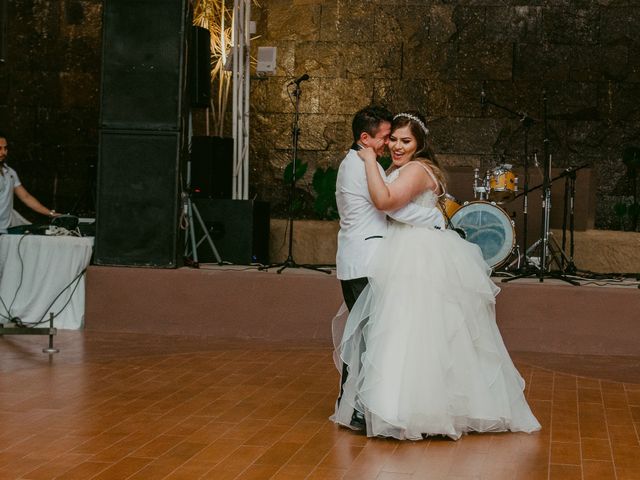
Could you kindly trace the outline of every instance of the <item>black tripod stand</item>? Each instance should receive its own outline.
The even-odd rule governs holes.
[[[550,228],[551,194],[551,159],[547,107],[547,101],[546,92],[543,90],[544,122],[544,138],[543,142],[544,150],[544,165],[542,189],[543,189],[542,201],[543,211],[541,227],[541,236],[530,248],[525,251],[525,259],[528,252],[533,252],[536,248],[540,248],[540,261],[537,272],[528,272],[508,278],[502,280],[503,283],[522,278],[537,277],[541,283],[546,278],[552,278],[564,281],[578,287],[579,283],[567,277],[562,273],[552,272],[547,262],[550,253],[563,258],[559,263],[560,268],[562,268],[562,261],[569,261],[565,254],[551,235]]]
[[[275,267],[279,267],[276,273],[280,274],[285,268],[304,268],[330,274],[330,270],[324,269],[313,265],[303,264],[297,264],[293,257],[293,205],[295,194],[296,174],[297,152],[298,148],[299,128],[298,124],[299,118],[299,103],[302,92],[299,84],[310,77],[305,74],[288,85],[296,85],[292,94],[295,99],[294,106],[295,106],[294,117],[292,128],[292,174],[288,202],[288,258],[283,262],[259,267],[259,270],[264,270]]]

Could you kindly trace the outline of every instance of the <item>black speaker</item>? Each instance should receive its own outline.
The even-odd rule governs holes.
[[[100,133],[96,237],[94,262],[101,265],[149,266],[170,268],[177,266],[182,257],[179,251],[179,235],[180,189],[179,182],[180,134],[176,132],[104,131]]]
[[[106,128],[120,129],[179,130],[183,106],[183,88],[185,41],[185,32],[190,21],[190,13],[183,0],[105,0],[103,24],[103,52],[101,106],[101,125]]]
[[[196,26],[191,26],[188,60],[188,80],[191,106],[205,108],[209,107],[211,92],[211,63],[210,40],[210,33],[208,29]]]
[[[269,203],[251,200],[238,200],[204,199],[200,198],[193,200],[223,261],[227,261],[236,264],[269,263]],[[204,241],[199,248],[198,253],[200,262],[216,262],[208,244]],[[196,236],[202,235],[201,231],[197,230]]]
[[[196,136],[191,138],[191,186],[194,197],[225,199],[231,199],[232,195],[233,157],[233,138],[202,136]]]

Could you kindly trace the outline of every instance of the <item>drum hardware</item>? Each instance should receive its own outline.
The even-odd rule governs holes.
[[[528,141],[530,128],[534,125],[536,120],[523,111],[517,111],[498,103],[487,97],[485,90],[485,85],[483,81],[480,100],[483,116],[487,105],[491,105],[504,111],[519,119],[523,129],[524,141],[523,161],[524,171],[524,178],[523,193],[517,194],[518,184],[517,179],[514,175],[513,192],[504,192],[498,195],[505,198],[505,201],[511,201],[523,196],[523,245],[526,246],[528,239],[528,208],[529,178],[529,162]],[[518,257],[517,262],[519,271],[526,272],[529,268],[529,264],[525,248],[524,257],[520,260],[520,250],[518,247]],[[537,158],[534,158],[535,165],[538,166]],[[509,164],[509,171],[511,166]]]
[[[567,265],[562,264],[561,270],[569,274],[574,274],[578,271],[574,261],[574,251],[575,247],[574,238],[575,226],[574,222],[575,218],[575,196],[577,171],[588,166],[584,164],[578,167],[570,167],[566,169],[556,178],[560,178],[564,176],[565,180],[564,193],[565,194],[564,203],[562,233],[562,250],[565,250],[567,238],[567,215],[569,218],[569,253]]]
[[[541,237],[525,251],[525,265],[526,263],[527,253],[531,253],[538,249],[540,250],[540,264],[536,272],[528,272],[509,278],[503,279],[502,282],[507,282],[521,278],[525,278],[533,276],[537,276],[540,282],[543,282],[545,278],[553,278],[564,281],[573,285],[579,286],[580,284],[564,275],[564,272],[551,272],[549,260],[551,254],[562,269],[563,261],[569,262],[569,259],[557,243],[551,234],[550,229],[551,193],[551,169],[552,157],[550,151],[549,133],[546,90],[543,90],[544,124],[544,138],[543,142],[544,150],[543,180],[542,187],[543,191],[542,200],[543,213],[541,223]]]
[[[489,182],[489,176],[488,171],[485,176],[481,181],[479,174],[479,169],[475,167],[474,172],[474,180],[473,191],[475,200],[486,200],[488,196]]]

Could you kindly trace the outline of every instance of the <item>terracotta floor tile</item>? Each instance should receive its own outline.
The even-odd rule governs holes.
[[[291,457],[301,448],[301,444],[283,441],[279,441],[274,444],[265,451],[260,457],[255,460],[255,464],[276,465],[282,465],[288,462]]]
[[[600,404],[603,403],[603,399],[602,394],[600,388],[585,388],[579,387],[577,391],[578,393],[578,403],[596,403]]]
[[[616,467],[615,471],[617,480],[640,480],[640,471],[636,468],[626,468],[628,467],[618,468]]]
[[[628,427],[633,425],[633,420],[630,408],[627,406],[620,408],[606,408],[605,411],[606,420],[608,425],[624,426]]]
[[[315,467],[308,465],[296,465],[286,464],[277,471],[269,480],[295,480],[304,479],[308,477],[311,473]]]
[[[581,466],[566,465],[562,465],[550,464],[549,480],[582,480],[582,470]]]
[[[307,480],[342,480],[347,470],[342,469],[338,469],[328,468],[319,467],[312,471],[306,479]]]
[[[612,461],[612,453],[609,439],[597,439],[583,438],[581,441],[581,446],[582,458],[585,460]]]
[[[585,460],[583,463],[583,480],[616,480],[616,477],[612,462]]]
[[[87,461],[80,464],[56,478],[60,480],[85,480],[93,477],[111,466],[109,463],[100,463]]]
[[[543,430],[534,434],[470,434],[456,442],[435,437],[423,442],[401,442],[385,439],[371,439],[335,425],[328,420],[335,403],[337,375],[331,359],[331,348],[325,345],[287,345],[256,342],[74,332],[61,339],[63,350],[52,365],[34,366],[14,355],[8,364],[0,348],[0,478],[38,480],[55,477],[84,479],[125,477],[131,480],[170,480],[259,478],[329,480],[347,478],[372,479],[432,479],[532,480],[610,478],[614,468],[617,479],[639,478],[640,466],[640,385],[580,376],[516,362],[526,381],[531,408],[541,421]],[[24,352],[33,346],[34,339],[14,339]],[[559,356],[556,365],[585,360],[581,357]],[[617,360],[611,357],[607,368],[614,370]]]
[[[551,437],[554,442],[580,442],[580,428],[578,424],[574,424],[570,423],[563,424],[561,420],[559,420],[557,426],[555,423],[552,427]]]
[[[580,443],[551,442],[551,454],[550,461],[552,464],[573,465],[581,465],[581,458]]]

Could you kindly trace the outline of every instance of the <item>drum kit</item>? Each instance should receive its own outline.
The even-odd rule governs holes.
[[[551,178],[551,154],[550,149],[546,91],[543,90],[544,126],[543,183],[529,189],[528,162],[529,158],[528,145],[529,129],[536,121],[526,113],[515,111],[488,98],[483,83],[480,99],[483,114],[488,105],[494,106],[520,119],[524,134],[524,174],[523,191],[518,194],[518,178],[510,164],[502,162],[480,175],[480,169],[474,169],[473,200],[462,203],[450,195],[445,195],[443,211],[449,225],[468,241],[479,247],[486,262],[495,271],[500,269],[511,274],[503,282],[535,276],[542,282],[545,277],[559,279],[574,285],[580,284],[564,274],[577,272],[573,260],[573,206],[575,190],[575,172],[587,165],[567,168],[559,177]],[[571,248],[569,257],[554,239],[550,230],[551,184],[562,176],[572,181],[570,188],[565,182],[565,219],[569,211],[571,223]],[[539,187],[542,191],[542,221],[540,237],[527,249],[527,236],[528,194]],[[523,247],[522,252],[516,242],[515,223],[502,206],[521,197],[523,202]],[[551,272],[551,263],[554,259],[559,270]],[[533,160],[538,167],[537,154]],[[565,232],[564,221],[563,226],[563,247]],[[538,252],[539,257],[533,257],[534,252]]]
[[[484,177],[480,177],[478,168],[474,169],[473,200],[462,203],[450,194],[445,194],[444,207],[444,213],[449,222],[451,227],[463,232],[466,240],[479,246],[486,262],[495,270],[505,266],[516,251],[515,223],[501,206],[515,199],[518,191],[518,176],[513,172],[511,164],[502,164],[494,168],[486,171]]]

